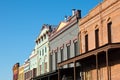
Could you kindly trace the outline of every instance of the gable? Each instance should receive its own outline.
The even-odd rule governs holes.
[[[58,31],[65,27],[65,24],[66,26],[67,22],[61,22],[58,27],[56,31]]]

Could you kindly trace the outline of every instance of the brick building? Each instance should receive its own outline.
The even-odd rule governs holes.
[[[76,57],[74,57],[68,60],[62,62],[58,64],[59,68],[64,65],[72,63],[74,63],[74,80],[78,80],[78,78],[76,78],[76,74],[78,69],[76,67],[76,63],[78,62],[81,64],[80,69],[80,78],[83,80],[119,80],[120,78],[120,40],[120,26],[120,0],[104,0],[103,2],[98,5],[88,13],[88,15],[83,18],[79,20],[79,25],[80,33],[79,31],[80,47],[80,55]]]
[[[14,64],[12,71],[13,69],[13,80],[18,80],[19,70],[19,65],[20,67],[19,63],[15,63],[17,64]]]

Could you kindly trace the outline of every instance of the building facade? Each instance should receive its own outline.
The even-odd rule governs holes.
[[[42,27],[41,31],[39,35],[36,40],[36,44],[37,58],[38,58],[37,63],[37,67],[38,71],[37,69],[37,74],[38,76],[42,74],[44,74],[48,72],[49,72],[49,42],[48,37],[49,39],[49,35],[53,30],[53,26],[52,25],[44,24]]]
[[[80,55],[71,59],[65,61],[58,64],[59,67],[66,64],[79,62],[81,64],[80,71],[80,78],[83,80],[118,80],[120,77],[119,78],[120,72],[120,51],[120,32],[119,34],[120,28],[120,7],[120,0],[105,0],[97,6],[88,13],[88,15],[81,19],[79,21],[80,35],[79,33],[80,45]],[[76,73],[77,73],[76,66],[75,64],[74,67],[74,80],[77,80]]]
[[[22,65],[19,67],[19,71],[18,80],[24,80],[24,65]]]
[[[81,19],[81,14],[79,10],[77,10],[73,9],[73,13],[71,17],[65,17],[65,21],[64,21],[59,24],[57,29],[53,30],[52,29],[50,25],[43,25],[42,29],[40,33],[40,34],[36,40],[36,44],[35,48],[27,61],[25,61],[24,68],[24,80],[28,80],[32,79],[37,80],[119,80],[120,78],[120,31],[120,0],[104,0],[104,1],[100,3],[88,13],[88,15],[82,18]],[[14,65],[13,70],[13,80],[18,80],[19,67],[18,63]]]
[[[24,64],[24,80],[30,80],[31,78],[31,74],[30,67],[30,63],[29,59],[27,59]]]
[[[61,22],[58,27],[51,35],[49,41],[50,39],[50,61],[51,63],[50,66],[51,64],[50,68],[52,72],[56,71],[58,70],[57,65],[57,63],[64,62],[64,61],[79,55],[80,53],[79,54],[78,42],[79,44],[78,35],[79,31],[78,22],[81,16],[80,11],[81,10],[74,10],[73,8],[73,13],[71,17],[65,17],[65,21]],[[72,63],[71,65],[71,63],[60,67],[61,70],[62,68],[61,73],[61,75],[59,75],[61,76],[55,75],[59,77],[57,78],[60,78],[60,80],[65,77],[66,78],[69,80],[73,80],[73,74],[72,76],[73,70],[72,71],[74,64]],[[67,74],[68,72],[66,71],[69,71],[69,74]]]
[[[12,71],[13,69],[13,80],[18,80],[19,70],[19,65],[20,67],[19,63],[16,63],[13,67]]]
[[[30,63],[30,68],[31,78],[33,78],[37,76],[37,55],[36,46],[35,49],[34,49],[29,57]]]

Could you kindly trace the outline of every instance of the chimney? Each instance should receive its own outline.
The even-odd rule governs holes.
[[[76,10],[77,17],[80,18],[81,18],[81,10]]]
[[[72,9],[72,16],[76,15],[75,14],[76,9]]]
[[[65,22],[67,22],[67,16],[65,16],[64,19]]]

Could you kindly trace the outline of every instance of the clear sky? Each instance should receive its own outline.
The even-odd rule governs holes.
[[[94,7],[102,0],[0,0],[0,80],[12,80],[12,69],[13,65],[17,62],[20,62],[20,64],[23,64],[25,59],[27,59],[33,49],[35,45],[35,40],[39,33],[40,33],[41,27],[44,24],[49,24],[58,25],[60,21],[64,20],[64,16],[67,15],[69,15],[68,16],[72,14],[72,9],[78,9],[82,10],[82,16],[84,16]]]

